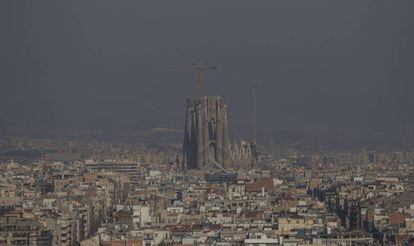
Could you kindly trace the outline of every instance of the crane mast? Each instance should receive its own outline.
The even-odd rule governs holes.
[[[166,67],[177,70],[191,70],[196,71],[196,75],[197,89],[196,96],[200,98],[203,96],[203,86],[204,72],[208,70],[212,71],[217,69],[217,66],[213,65],[203,65],[200,61],[199,65],[167,65]]]
[[[252,110],[251,120],[252,124],[252,132],[251,149],[252,155],[251,162],[251,166],[254,167],[257,165],[258,160],[257,145],[256,140],[257,142],[257,135],[256,108],[256,92],[258,85],[257,81],[253,81],[251,84]]]

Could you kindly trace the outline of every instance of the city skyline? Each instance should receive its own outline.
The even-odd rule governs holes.
[[[414,1],[361,0],[357,1],[310,0],[282,1],[144,1],[80,0],[62,1],[0,0],[0,245],[49,246],[331,246],[411,245],[414,241],[414,114],[410,114],[414,103]]]
[[[304,1],[254,4],[242,0],[237,4],[212,2],[207,4],[189,3],[181,7],[168,2],[161,11],[154,3],[110,3],[100,4],[73,2],[62,5],[49,2],[35,3],[22,1],[1,3],[0,81],[0,118],[4,124],[29,128],[98,130],[111,133],[123,130],[134,131],[165,125],[183,128],[184,114],[181,110],[186,98],[196,95],[195,74],[190,71],[171,71],[161,65],[196,65],[200,62],[217,64],[218,70],[205,74],[205,95],[221,95],[232,109],[230,125],[234,135],[242,136],[250,128],[249,113],[249,82],[259,80],[262,86],[258,91],[258,129],[268,135],[285,131],[312,133],[319,132],[329,135],[345,132],[356,135],[383,133],[391,135],[414,127],[413,115],[408,113],[413,102],[408,92],[413,89],[412,59],[413,49],[411,2],[390,3],[385,1],[339,2],[324,1],[315,3]]]

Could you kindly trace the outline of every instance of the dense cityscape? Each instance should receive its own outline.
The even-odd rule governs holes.
[[[405,246],[414,245],[414,79],[414,1],[361,0],[357,1],[307,0],[286,1],[212,0],[207,1],[43,0],[0,0],[0,246],[244,246]]]
[[[344,151],[314,152],[305,155],[291,146],[279,146],[272,149],[254,145],[252,141],[229,141],[227,134],[227,107],[220,97],[202,97],[196,100],[188,100],[182,156],[178,144],[171,144],[160,149],[154,149],[145,145],[119,144],[107,142],[42,139],[9,137],[1,143],[0,208],[0,245],[223,245],[399,245],[410,242],[414,229],[414,149],[409,150],[348,152]],[[157,130],[160,136],[172,130]]]

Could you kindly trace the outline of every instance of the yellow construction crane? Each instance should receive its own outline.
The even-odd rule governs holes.
[[[196,70],[197,91],[197,95],[198,97],[202,97],[203,95],[203,86],[202,84],[204,72],[208,70],[216,70],[217,68],[217,66],[213,65],[203,65],[201,62],[197,65],[164,65],[164,67],[165,67],[176,70]]]

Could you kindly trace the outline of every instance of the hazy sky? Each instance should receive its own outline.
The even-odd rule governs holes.
[[[39,127],[96,129],[110,131],[122,129],[126,130],[167,124],[183,127],[185,98],[195,94],[195,72],[168,70],[163,64],[180,65],[203,63],[217,65],[219,70],[205,74],[205,91],[210,95],[222,95],[229,106],[229,118],[232,129],[240,132],[249,128],[250,97],[249,84],[252,79],[260,81],[258,92],[258,125],[261,131],[270,132],[288,130],[310,131],[317,130],[338,131],[389,130],[414,126],[414,13],[414,1],[373,1],[356,0],[346,1],[323,0],[249,1],[111,1],[107,0],[87,1],[20,1],[0,0],[0,117],[5,121],[22,126]]]

